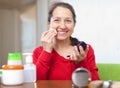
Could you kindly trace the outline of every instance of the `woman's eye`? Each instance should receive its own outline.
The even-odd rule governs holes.
[[[58,22],[61,21],[57,19],[55,20],[54,21],[54,22]]]
[[[66,23],[71,23],[73,21],[69,20],[66,20]]]

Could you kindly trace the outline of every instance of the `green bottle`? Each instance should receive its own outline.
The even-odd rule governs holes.
[[[13,52],[15,53],[8,53],[8,60],[7,64],[10,65],[21,65],[22,63],[22,54],[18,52]]]

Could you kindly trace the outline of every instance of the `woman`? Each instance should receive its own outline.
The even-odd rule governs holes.
[[[49,12],[48,22],[49,30],[45,31],[42,35],[41,38],[42,46],[40,46],[33,51],[33,63],[36,65],[37,69],[37,80],[71,80],[71,77],[72,73],[76,68],[83,67],[89,70],[91,74],[92,80],[99,80],[98,69],[96,66],[95,61],[95,57],[94,52],[92,48],[89,44],[87,44],[87,48],[84,50],[82,46],[80,46],[77,48],[76,44],[79,42],[76,38],[72,38],[72,33],[73,33],[76,21],[76,16],[73,8],[70,4],[61,2],[57,3],[55,3],[52,7]],[[79,48],[79,50],[77,49]],[[80,52],[78,51],[80,50]]]

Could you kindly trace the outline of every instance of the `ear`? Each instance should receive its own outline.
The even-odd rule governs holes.
[[[48,25],[50,25],[50,21],[48,21]]]
[[[48,28],[50,28],[50,22],[48,20]]]
[[[48,28],[52,28],[52,25],[54,25],[50,22],[48,22]]]

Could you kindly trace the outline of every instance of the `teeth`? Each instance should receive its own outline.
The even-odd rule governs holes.
[[[58,34],[65,34],[67,32],[58,32]]]

